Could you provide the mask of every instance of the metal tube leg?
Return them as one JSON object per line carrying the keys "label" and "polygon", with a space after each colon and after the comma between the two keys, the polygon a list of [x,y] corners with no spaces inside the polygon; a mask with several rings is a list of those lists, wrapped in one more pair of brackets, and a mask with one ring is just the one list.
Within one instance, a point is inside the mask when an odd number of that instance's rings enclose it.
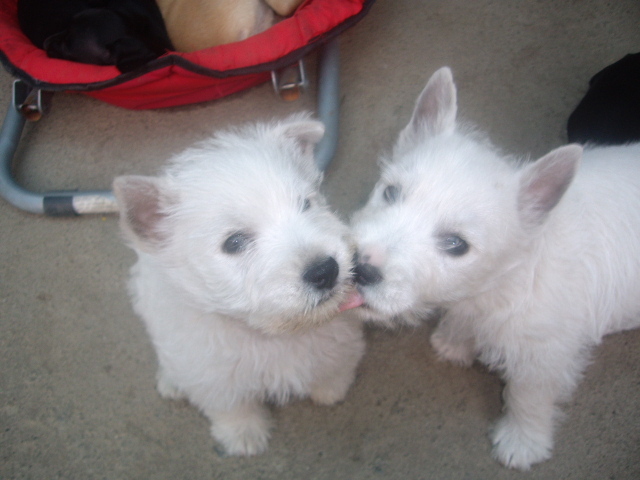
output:
{"label": "metal tube leg", "polygon": [[33,213],[43,213],[42,196],[35,194],[24,189],[17,184],[13,178],[12,171],[12,161],[18,146],[26,120],[18,111],[16,104],[16,88],[14,83],[14,91],[13,100],[6,114],[0,133],[0,195],[13,205],[20,209]]}
{"label": "metal tube leg", "polygon": [[[12,104],[8,110],[0,132],[0,196],[16,207],[27,212],[57,216],[70,216],[82,214],[91,214],[112,213],[117,211],[117,205],[112,192],[108,190],[90,191],[71,191],[49,192],[41,194],[29,191],[20,186],[13,177],[12,164],[26,120],[20,109],[25,113],[38,117],[42,115],[40,92],[32,90],[19,80],[15,80]],[[323,171],[327,169],[337,151],[339,106],[339,55],[338,40],[334,39],[323,46],[319,52],[318,65],[318,96],[317,100],[318,116],[325,126],[325,135],[316,147],[315,154],[318,167]],[[25,107],[25,103],[30,96],[37,97],[37,108]]]}
{"label": "metal tube leg", "polygon": [[19,209],[32,213],[56,216],[69,216],[85,214],[111,213],[117,211],[115,199],[111,191],[72,191],[50,192],[42,194],[31,192],[21,187],[13,177],[12,164],[26,120],[24,116],[19,112],[19,106],[25,111],[24,102],[32,92],[22,81],[16,80],[14,84],[13,98],[0,131],[0,196]]}
{"label": "metal tube leg", "polygon": [[319,53],[318,66],[318,95],[317,106],[319,119],[325,124],[325,135],[316,147],[315,152],[317,165],[322,171],[326,170],[334,157],[337,149],[339,121],[339,51],[338,40],[334,39],[324,45]]}

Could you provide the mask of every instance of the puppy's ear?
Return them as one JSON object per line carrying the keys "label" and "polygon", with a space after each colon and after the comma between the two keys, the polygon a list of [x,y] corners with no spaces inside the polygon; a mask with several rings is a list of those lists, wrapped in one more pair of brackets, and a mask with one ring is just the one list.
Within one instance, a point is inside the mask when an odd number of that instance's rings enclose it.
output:
{"label": "puppy's ear", "polygon": [[168,196],[165,191],[165,187],[160,179],[151,177],[139,176],[122,176],[114,179],[113,188],[120,212],[120,225],[125,237],[137,247],[146,252],[153,253],[161,246],[167,238],[167,232],[164,225],[167,215],[165,208],[168,203]]}
{"label": "puppy's ear", "polygon": [[314,151],[315,146],[320,142],[325,132],[325,128],[323,122],[312,120],[305,120],[285,125],[283,132],[283,136],[294,141],[300,148],[304,156],[313,159]]}
{"label": "puppy's ear", "polygon": [[315,147],[323,137],[325,132],[325,128],[323,122],[312,120],[302,120],[285,125],[282,134],[284,138],[295,143],[302,155],[299,157],[300,163],[304,170],[313,177],[317,178],[319,184],[322,179],[322,175],[315,161],[314,151]]}
{"label": "puppy's ear", "polygon": [[417,99],[416,104],[410,122],[400,134],[399,145],[404,146],[424,137],[437,135],[443,133],[448,133],[454,131],[457,109],[457,94],[451,70],[447,67],[443,67],[434,73]]}
{"label": "puppy's ear", "polygon": [[582,157],[582,147],[575,144],[561,147],[554,150],[526,167],[520,178],[520,186],[518,196],[518,209],[522,223],[526,227],[533,228],[544,223],[548,213],[557,205],[571,183],[574,177]]}

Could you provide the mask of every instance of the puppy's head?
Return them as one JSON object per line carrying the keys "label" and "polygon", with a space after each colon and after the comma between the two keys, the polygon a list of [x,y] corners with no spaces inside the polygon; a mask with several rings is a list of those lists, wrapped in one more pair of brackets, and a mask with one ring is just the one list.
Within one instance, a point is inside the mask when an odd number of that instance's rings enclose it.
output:
{"label": "puppy's head", "polygon": [[46,38],[43,46],[49,57],[68,60],[76,62],[100,65],[116,65],[122,73],[136,69],[161,55],[163,51],[152,51],[126,24],[124,19],[116,13],[107,9],[92,8],[81,12],[75,15],[64,29]]}
{"label": "puppy's head", "polygon": [[148,261],[157,262],[179,293],[197,308],[246,322],[250,327],[273,333],[296,330],[327,321],[338,312],[338,308],[351,284],[351,264],[353,253],[346,228],[329,209],[319,190],[322,175],[314,165],[313,148],[325,132],[322,123],[295,116],[282,123],[252,126],[236,131],[225,132],[179,155],[163,176],[157,178],[128,176],[114,180],[114,191],[120,206],[122,230],[135,249]]}
{"label": "puppy's head", "polygon": [[527,258],[532,240],[570,183],[580,156],[580,148],[573,146],[557,150],[520,171],[513,162],[506,162],[486,141],[456,124],[456,91],[450,70],[444,67],[434,74],[418,98],[411,120],[401,134],[390,159],[382,161],[382,174],[365,207],[354,215],[352,225],[358,249],[358,264],[355,269],[359,292],[365,305],[359,310],[369,319],[386,322],[402,318],[405,322],[415,322],[440,308],[474,296],[491,288],[493,283]]}

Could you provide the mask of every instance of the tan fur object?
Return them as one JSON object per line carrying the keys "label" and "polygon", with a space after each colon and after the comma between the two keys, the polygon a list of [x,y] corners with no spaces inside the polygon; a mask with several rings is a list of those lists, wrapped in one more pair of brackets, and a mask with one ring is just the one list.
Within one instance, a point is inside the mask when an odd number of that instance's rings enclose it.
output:
{"label": "tan fur object", "polygon": [[281,16],[288,16],[292,15],[297,8],[304,0],[265,0],[268,5],[272,8],[275,13]]}
{"label": "tan fur object", "polygon": [[169,36],[176,50],[183,52],[190,52],[243,40],[267,29],[275,23],[276,19],[274,11],[283,16],[290,15],[303,0],[270,0],[266,3],[262,0],[156,0],[163,16]]}

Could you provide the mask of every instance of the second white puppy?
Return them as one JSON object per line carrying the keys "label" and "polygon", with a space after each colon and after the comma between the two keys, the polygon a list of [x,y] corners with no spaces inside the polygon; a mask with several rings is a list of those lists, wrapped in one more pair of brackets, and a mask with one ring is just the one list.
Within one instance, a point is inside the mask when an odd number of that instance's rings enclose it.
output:
{"label": "second white puppy", "polygon": [[360,250],[360,264],[356,267],[362,298],[349,303],[366,302],[361,309],[369,318],[385,321],[403,316],[412,323],[440,308],[446,310],[430,341],[442,358],[467,366],[477,358],[499,372],[507,383],[504,393],[505,413],[492,432],[495,457],[509,467],[524,469],[551,456],[555,420],[559,412],[557,404],[572,393],[587,363],[589,350],[606,334],[640,326],[640,145],[585,150],[575,145],[562,147],[529,164],[503,158],[492,146],[456,122],[456,91],[449,68],[443,68],[434,74],[419,97],[410,122],[401,134],[390,161],[384,162],[382,176],[364,209],[354,216],[353,227]]}
{"label": "second white puppy", "polygon": [[291,397],[309,396],[318,404],[332,404],[344,399],[365,348],[360,324],[354,320],[333,319],[350,285],[353,252],[346,227],[331,213],[319,191],[322,175],[314,165],[313,148],[324,134],[322,123],[295,116],[283,122],[257,125],[223,133],[177,156],[161,177],[124,176],[114,180],[114,191],[120,207],[122,230],[139,258],[132,270],[130,288],[134,309],[143,318],[159,359],[158,390],[162,396],[170,398],[186,397],[212,421],[211,435],[232,455],[250,455],[265,451],[269,435],[269,418],[263,402],[284,403]]}

